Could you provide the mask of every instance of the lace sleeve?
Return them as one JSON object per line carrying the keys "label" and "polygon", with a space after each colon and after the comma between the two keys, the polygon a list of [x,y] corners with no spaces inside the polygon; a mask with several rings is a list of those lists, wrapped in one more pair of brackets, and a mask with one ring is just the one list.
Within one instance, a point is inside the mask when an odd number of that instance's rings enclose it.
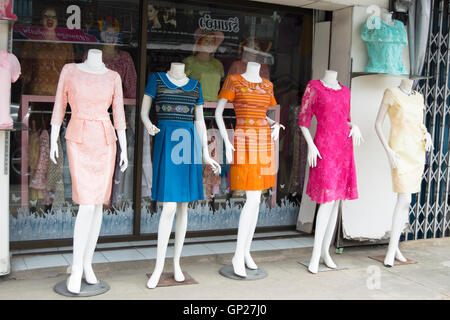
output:
{"label": "lace sleeve", "polygon": [[67,75],[67,71],[69,67],[69,64],[65,64],[60,74],[58,82],[54,105],[52,115],[51,121],[51,125],[56,125],[60,126],[63,120],[68,101]]}
{"label": "lace sleeve", "polygon": [[298,118],[298,122],[299,126],[306,127],[310,127],[310,122],[313,115],[313,106],[315,102],[316,95],[316,91],[315,90],[309,82],[308,84],[302,98],[302,102],[300,112]]}
{"label": "lace sleeve", "polygon": [[121,77],[118,73],[115,80],[114,88],[114,92],[112,104],[114,127],[117,130],[122,130],[126,129],[126,122],[124,110],[123,93]]}

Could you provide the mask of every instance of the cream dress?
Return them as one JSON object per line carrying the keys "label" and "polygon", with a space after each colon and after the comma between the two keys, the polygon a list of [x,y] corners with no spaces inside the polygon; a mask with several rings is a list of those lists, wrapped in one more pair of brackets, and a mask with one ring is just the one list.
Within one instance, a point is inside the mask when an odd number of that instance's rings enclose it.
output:
{"label": "cream dress", "polygon": [[398,163],[398,168],[392,170],[393,190],[397,193],[416,193],[420,191],[421,181],[425,163],[425,143],[424,136],[427,131],[423,123],[424,101],[423,95],[415,91],[409,96],[402,92],[398,87],[386,89],[383,98],[383,103],[389,106],[388,113],[390,118],[391,126],[389,145],[399,156]]}

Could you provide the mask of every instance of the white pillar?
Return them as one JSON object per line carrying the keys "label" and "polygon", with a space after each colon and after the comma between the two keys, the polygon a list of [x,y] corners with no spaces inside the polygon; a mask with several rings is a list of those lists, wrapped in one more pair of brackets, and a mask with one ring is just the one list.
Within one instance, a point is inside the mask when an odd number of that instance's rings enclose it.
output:
{"label": "white pillar", "polygon": [[[10,133],[7,131],[0,131],[0,275],[4,275],[10,273],[9,233],[9,141]],[[0,50],[7,50],[8,48],[9,27],[11,22],[4,20],[0,20]]]}
{"label": "white pillar", "polygon": [[6,131],[0,131],[0,275],[4,275],[10,273],[9,239],[9,141],[10,133]]}

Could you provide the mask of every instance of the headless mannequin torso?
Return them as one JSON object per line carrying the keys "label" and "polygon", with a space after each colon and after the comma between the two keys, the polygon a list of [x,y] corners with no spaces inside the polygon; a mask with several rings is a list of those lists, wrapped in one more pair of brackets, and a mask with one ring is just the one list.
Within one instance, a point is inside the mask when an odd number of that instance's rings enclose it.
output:
{"label": "headless mannequin torso", "polygon": [[[175,232],[174,263],[174,277],[177,282],[181,282],[185,280],[180,264],[181,253],[184,242],[187,226],[187,213],[188,203],[163,202],[163,207],[158,228],[157,257],[154,270],[150,278],[147,283],[147,288],[156,288],[163,270],[167,247],[175,214],[177,213]],[[201,141],[203,152],[203,162],[212,166],[214,173],[219,175],[221,167],[217,162],[210,158],[208,150],[206,126],[205,126],[202,106],[195,106],[195,127],[199,135]],[[179,87],[186,85],[190,81],[184,71],[186,66],[182,63],[172,63],[170,69],[166,74],[168,78],[171,82]],[[160,131],[149,119],[149,113],[152,102],[152,98],[145,94],[142,102],[141,119],[149,134],[153,136]]]}
{"label": "headless mannequin torso", "polygon": [[[323,259],[323,261],[328,267],[333,269],[337,268],[329,253],[329,249],[333,236],[336,224],[339,206],[339,201],[332,201],[330,202],[320,204],[317,215],[313,250],[311,259],[309,265],[308,270],[314,274],[318,272],[320,260]],[[302,132],[308,145],[308,165],[314,168],[317,164],[317,157],[322,158],[318,149],[315,144],[308,128],[300,126]],[[340,90],[342,89],[337,80],[337,71],[327,70],[321,80],[320,80],[324,86],[336,90]],[[353,137],[353,143],[357,146],[361,143],[362,137],[359,129],[356,125],[349,123],[351,129],[349,137]]]}
{"label": "headless mannequin torso", "polygon": [[[250,249],[252,240],[258,219],[259,207],[262,190],[260,191],[246,191],[246,201],[241,213],[239,222],[236,249],[232,262],[234,273],[239,276],[243,277],[247,276],[245,267],[254,270],[259,269],[250,254]],[[215,113],[215,119],[226,148],[226,159],[227,163],[231,163],[235,149],[233,145],[229,140],[222,114],[228,100],[223,98],[219,99]],[[241,76],[246,80],[253,83],[260,83],[262,80],[259,74],[260,68],[260,64],[253,62],[248,62],[246,70]],[[266,118],[272,129],[272,139],[277,140],[278,138],[280,127],[285,128],[268,117]]]}
{"label": "headless mannequin torso", "polygon": [[[394,260],[396,259],[402,262],[406,262],[407,260],[400,251],[398,246],[401,233],[404,226],[407,221],[409,212],[409,208],[411,200],[411,194],[399,193],[397,196],[397,201],[395,206],[393,215],[390,239],[388,249],[385,257],[384,264],[389,267],[394,266]],[[387,154],[391,168],[394,169],[398,167],[398,155],[394,150],[390,148],[389,144],[385,137],[382,129],[382,125],[386,116],[389,106],[383,103],[381,103],[375,124],[375,130]],[[407,95],[411,95],[415,93],[412,89],[413,85],[413,80],[407,79],[403,79],[399,87],[400,91]],[[427,131],[423,138],[426,142],[425,151],[432,151],[432,143],[431,136]]]}
{"label": "headless mannequin torso", "polygon": [[[73,240],[73,260],[71,268],[71,274],[67,281],[67,288],[69,292],[77,294],[80,292],[81,282],[83,274],[87,283],[95,285],[98,281],[92,269],[92,259],[96,246],[101,227],[103,209],[103,205],[80,205],[75,224]],[[102,62],[102,54],[100,50],[93,49],[89,50],[87,61],[76,65],[79,69],[89,73],[98,74],[105,74],[108,70]],[[117,130],[121,150],[120,163],[121,172],[124,172],[128,165],[127,154],[126,137],[125,130]],[[57,142],[60,130],[60,126],[52,125],[51,136],[50,159],[56,164],[56,158],[58,158],[58,147]]]}

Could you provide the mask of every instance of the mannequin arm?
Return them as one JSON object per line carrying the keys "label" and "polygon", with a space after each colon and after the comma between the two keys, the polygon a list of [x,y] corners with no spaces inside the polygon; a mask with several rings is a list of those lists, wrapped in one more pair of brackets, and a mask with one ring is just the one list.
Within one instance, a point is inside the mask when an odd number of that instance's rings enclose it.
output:
{"label": "mannequin arm", "polygon": [[365,141],[364,140],[363,138],[360,130],[359,127],[354,124],[350,122],[348,123],[351,130],[350,129],[350,133],[348,137],[352,137],[354,145],[359,146],[361,142]]}
{"label": "mannequin arm", "polygon": [[127,144],[125,128],[121,130],[117,130],[118,138],[121,151],[120,159],[120,163],[119,164],[121,172],[123,172],[127,169],[128,165],[127,150]]}
{"label": "mannequin arm", "polygon": [[148,95],[144,95],[143,98],[142,103],[141,114],[141,119],[145,127],[149,133],[149,134],[153,136],[159,132],[161,130],[154,126],[150,120],[149,116],[149,112],[151,107],[152,102],[152,98]]}
{"label": "mannequin arm", "polygon": [[221,98],[218,102],[215,113],[215,119],[221,136],[225,144],[226,152],[226,159],[227,163],[231,163],[232,162],[233,152],[235,149],[233,145],[229,140],[227,132],[223,118],[223,113],[227,100],[223,98]]}
{"label": "mannequin arm", "polygon": [[203,153],[202,151],[203,157],[203,161],[207,164],[211,165],[213,171],[216,175],[220,174],[221,170],[221,166],[215,160],[211,158],[209,154],[207,134],[206,127],[204,120],[203,111],[203,107],[204,106],[200,105],[195,107],[195,122],[194,122],[196,129],[199,134],[200,140],[202,145]]}
{"label": "mannequin arm", "polygon": [[382,129],[382,125],[384,121],[389,106],[387,104],[381,103],[379,111],[376,119],[375,126],[375,130],[387,154],[391,168],[394,169],[398,167],[398,159],[399,157],[395,151],[390,148],[388,143],[385,137]]}
{"label": "mannequin arm", "polygon": [[301,126],[300,125],[300,129],[302,132],[303,136],[304,136],[308,146],[308,165],[311,167],[315,167],[317,164],[317,157],[322,158],[319,152],[319,151],[314,143],[309,130],[308,128]]}
{"label": "mannequin arm", "polygon": [[58,147],[57,142],[60,130],[60,126],[58,125],[51,125],[51,129],[50,146],[50,158],[52,162],[56,164],[57,162],[56,160],[59,156],[58,151]]}
{"label": "mannequin arm", "polygon": [[281,127],[284,131],[285,127],[283,125],[278,123],[267,116],[266,115],[266,120],[267,120],[272,130],[271,136],[274,141],[278,140],[279,135],[279,131]]}

